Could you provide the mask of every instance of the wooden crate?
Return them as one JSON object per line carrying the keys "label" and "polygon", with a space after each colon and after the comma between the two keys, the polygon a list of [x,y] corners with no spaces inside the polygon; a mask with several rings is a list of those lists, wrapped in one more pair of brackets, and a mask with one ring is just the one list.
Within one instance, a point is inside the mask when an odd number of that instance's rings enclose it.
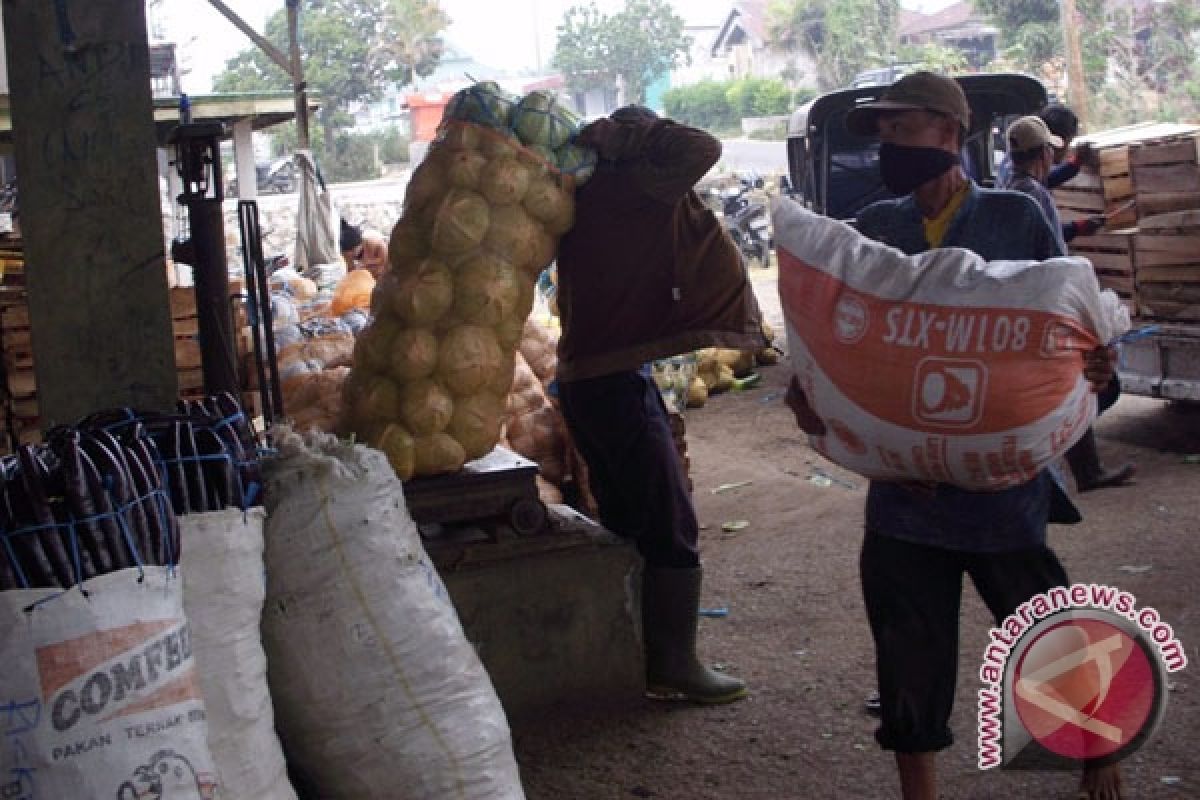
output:
{"label": "wooden crate", "polygon": [[1100,151],[1098,166],[1085,167],[1075,178],[1051,191],[1063,221],[1102,215],[1108,216],[1108,226],[1112,228],[1127,228],[1136,223],[1136,210],[1133,205],[1134,197],[1132,181],[1128,170],[1127,147],[1119,146]]}
{"label": "wooden crate", "polygon": [[1113,289],[1133,314],[1137,309],[1136,262],[1136,248],[1137,228],[1112,231],[1100,231],[1093,235],[1076,237],[1068,245],[1070,254],[1086,258],[1091,261],[1101,288]]}
{"label": "wooden crate", "polygon": [[[1053,191],[1056,204],[1064,221],[1102,214],[1108,215],[1107,228],[1114,230],[1134,227],[1140,217],[1153,215],[1159,210],[1175,210],[1186,199],[1169,196],[1173,191],[1158,174],[1149,185],[1154,189],[1144,194],[1146,206],[1141,207],[1134,174],[1134,159],[1161,159],[1168,151],[1150,156],[1144,146],[1200,135],[1200,126],[1168,123],[1144,123],[1079,137],[1075,142],[1091,144],[1096,154],[1096,163],[1082,170],[1076,178]],[[1132,152],[1135,146],[1143,147],[1136,157]],[[1155,166],[1148,161],[1144,166]]]}
{"label": "wooden crate", "polygon": [[1200,208],[1200,133],[1131,144],[1129,148],[1129,159],[1139,216],[1143,218],[1174,211]]}
{"label": "wooden crate", "polygon": [[1141,221],[1136,239],[1136,258],[1139,308],[1143,315],[1152,318],[1170,320],[1200,321],[1200,210],[1187,210],[1167,213],[1146,218]]}

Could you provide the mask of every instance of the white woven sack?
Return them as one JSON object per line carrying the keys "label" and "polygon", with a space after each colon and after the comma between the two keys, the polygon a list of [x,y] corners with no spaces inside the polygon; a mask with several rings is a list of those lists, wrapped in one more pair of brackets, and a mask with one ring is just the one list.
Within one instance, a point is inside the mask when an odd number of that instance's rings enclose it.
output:
{"label": "white woven sack", "polygon": [[297,800],[287,777],[285,760],[274,727],[274,715],[266,675],[266,658],[259,629],[265,593],[263,554],[264,509],[257,507],[185,515],[179,518],[184,586],[184,606],[190,626],[201,689],[208,713],[209,742],[226,800]]}
{"label": "white woven sack", "polygon": [[279,735],[322,799],[352,798],[356,800],[523,800],[507,721],[490,680],[466,638],[442,582],[428,559],[404,502],[403,488],[382,452],[314,432],[304,437],[276,428],[278,455],[264,462],[268,508],[266,559],[269,582],[263,628]]}

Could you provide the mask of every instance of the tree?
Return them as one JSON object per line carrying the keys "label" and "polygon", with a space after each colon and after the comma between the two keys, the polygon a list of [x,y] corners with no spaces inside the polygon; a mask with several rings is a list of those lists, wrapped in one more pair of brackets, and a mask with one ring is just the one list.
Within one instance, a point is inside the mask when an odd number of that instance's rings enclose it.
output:
{"label": "tree", "polygon": [[816,61],[818,86],[824,91],[848,85],[857,74],[867,68],[885,66],[895,62],[899,0],[771,0],[767,10],[767,39],[770,47],[783,51],[803,50]]}
{"label": "tree", "polygon": [[[300,54],[307,86],[319,96],[322,105],[317,117],[323,132],[324,154],[328,159],[333,153],[337,129],[349,123],[348,110],[355,104],[379,99],[388,79],[411,81],[412,74],[429,74],[440,55],[440,46],[429,43],[449,22],[434,0],[302,0],[300,15]],[[227,62],[224,71],[214,79],[214,90],[221,92],[291,90],[291,78],[259,48],[252,45]],[[263,35],[284,53],[288,52],[287,16],[284,8],[269,17]]]}
{"label": "tree", "polygon": [[384,33],[373,55],[380,63],[385,75],[401,87],[414,83],[417,77],[426,77],[435,69],[443,53],[443,42],[439,35],[450,23],[450,19],[435,0],[384,0],[382,20]]}
{"label": "tree", "polygon": [[976,9],[988,17],[1000,30],[1002,41],[1006,43],[1005,55],[1023,70],[1035,73],[1040,72],[1042,66],[1063,53],[1063,38],[1060,20],[1060,12],[1057,0],[973,0]]}
{"label": "tree", "polygon": [[569,8],[559,26],[553,63],[564,75],[569,88],[581,92],[596,88],[611,88],[619,84],[624,88],[626,101],[644,104],[648,85],[672,69],[690,61],[691,38],[684,35],[684,22],[665,0],[626,0],[624,9],[610,16],[602,14],[594,3]]}

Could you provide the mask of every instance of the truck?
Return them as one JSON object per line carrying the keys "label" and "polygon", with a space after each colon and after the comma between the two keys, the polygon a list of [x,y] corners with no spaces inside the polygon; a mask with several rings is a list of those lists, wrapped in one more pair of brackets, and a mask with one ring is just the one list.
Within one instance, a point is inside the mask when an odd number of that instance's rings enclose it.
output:
{"label": "truck", "polygon": [[[1134,328],[1120,343],[1118,369],[1124,392],[1179,401],[1200,402],[1200,210],[1161,220],[1180,223],[1169,230],[1131,232],[1125,255],[1108,247],[1092,252],[1077,248],[1074,253],[1092,259],[1102,285],[1122,272],[1133,289],[1136,253],[1154,245],[1164,248],[1155,263],[1180,268],[1177,275],[1194,280],[1191,284],[1156,283],[1160,299],[1155,305],[1128,295]],[[860,86],[825,93],[797,109],[789,118],[786,147],[788,170],[783,191],[809,209],[834,218],[852,221],[859,211],[874,202],[893,197],[883,185],[879,172],[878,140],[849,133],[844,121],[848,112],[856,106],[879,98],[886,86]],[[996,168],[1004,155],[1004,131],[1019,116],[1036,113],[1049,102],[1045,86],[1035,77],[1013,73],[968,74],[958,78],[972,111],[971,124],[963,151],[963,167],[980,186],[995,186]],[[1123,269],[1108,269],[1114,258],[1125,258],[1129,264]],[[1165,267],[1159,266],[1155,275],[1161,279]]]}

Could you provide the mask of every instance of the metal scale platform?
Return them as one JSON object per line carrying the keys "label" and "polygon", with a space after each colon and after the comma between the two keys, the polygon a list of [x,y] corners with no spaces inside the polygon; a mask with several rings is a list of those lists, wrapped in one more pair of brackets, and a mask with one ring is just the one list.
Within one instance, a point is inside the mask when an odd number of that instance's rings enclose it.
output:
{"label": "metal scale platform", "polygon": [[[405,483],[404,492],[408,510],[419,527],[435,525],[449,526],[493,522],[503,523],[520,535],[536,534],[546,527],[549,513],[539,497],[535,479],[538,473],[538,464],[498,445],[488,455],[466,464],[460,472],[452,475],[413,479]],[[484,525],[490,537],[498,538],[497,525]]]}

